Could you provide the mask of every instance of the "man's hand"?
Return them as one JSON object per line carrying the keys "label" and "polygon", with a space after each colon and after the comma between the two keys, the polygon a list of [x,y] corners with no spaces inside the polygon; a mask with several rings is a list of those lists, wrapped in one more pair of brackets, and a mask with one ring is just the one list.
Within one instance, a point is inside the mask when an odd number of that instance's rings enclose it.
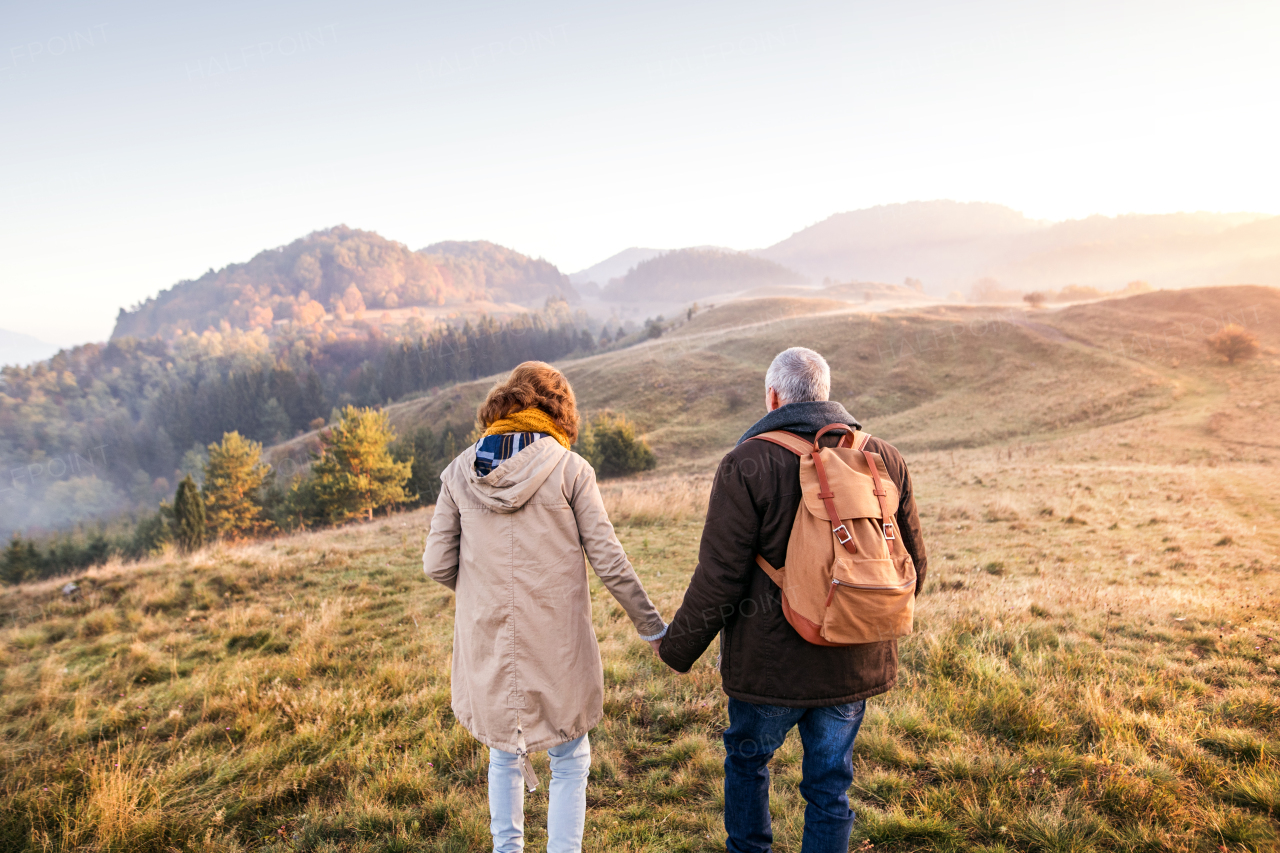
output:
{"label": "man's hand", "polygon": [[655,655],[659,655],[662,639],[648,641]]}

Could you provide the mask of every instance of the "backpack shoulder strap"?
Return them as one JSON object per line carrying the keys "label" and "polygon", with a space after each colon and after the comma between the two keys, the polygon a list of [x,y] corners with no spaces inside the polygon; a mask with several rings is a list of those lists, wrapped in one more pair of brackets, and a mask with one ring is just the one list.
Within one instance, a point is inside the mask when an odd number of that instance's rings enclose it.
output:
{"label": "backpack shoulder strap", "polygon": [[[770,442],[785,448],[802,457],[812,452],[813,448],[811,443],[787,431],[778,430],[764,433],[752,437],[748,440],[757,439]],[[782,589],[782,567],[774,568],[762,555],[757,554],[754,561],[778,587]]]}
{"label": "backpack shoulder strap", "polygon": [[880,475],[875,454],[865,448],[865,440],[857,445],[864,457],[870,471],[874,486],[873,493],[876,497],[881,511],[882,528],[887,548],[889,541],[895,539],[893,522],[888,511],[887,498],[887,493]]}
{"label": "backpack shoulder strap", "polygon": [[776,430],[756,435],[747,440],[761,440],[770,442],[783,447],[801,457],[811,452],[813,448],[812,443],[792,433],[781,430]]}
{"label": "backpack shoulder strap", "polygon": [[757,564],[775,584],[781,588],[783,586],[782,581],[781,569],[775,568],[764,559],[762,555],[756,554],[755,561]]}
{"label": "backpack shoulder strap", "polygon": [[850,554],[856,554],[856,546],[850,533],[840,517],[834,501],[835,495],[828,480],[820,451],[814,451],[811,455],[819,485],[819,490],[817,497],[823,501],[833,533],[836,538]]}

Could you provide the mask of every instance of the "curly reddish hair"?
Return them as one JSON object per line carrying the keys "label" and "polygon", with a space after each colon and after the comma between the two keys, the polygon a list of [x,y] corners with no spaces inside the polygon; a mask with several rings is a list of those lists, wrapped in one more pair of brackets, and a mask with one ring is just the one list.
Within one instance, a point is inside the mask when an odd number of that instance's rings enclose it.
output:
{"label": "curly reddish hair", "polygon": [[579,419],[574,392],[562,373],[547,363],[539,361],[527,361],[514,368],[508,378],[491,389],[478,411],[478,418],[485,429],[498,420],[530,407],[536,407],[551,417],[572,444],[578,439]]}

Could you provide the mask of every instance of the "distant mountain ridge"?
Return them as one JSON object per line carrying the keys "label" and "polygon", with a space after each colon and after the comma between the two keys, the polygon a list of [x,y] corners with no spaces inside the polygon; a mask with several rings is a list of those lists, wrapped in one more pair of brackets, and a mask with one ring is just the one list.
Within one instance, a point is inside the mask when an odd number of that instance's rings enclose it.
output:
{"label": "distant mountain ridge", "polygon": [[688,248],[666,252],[641,262],[619,279],[615,278],[602,291],[603,299],[617,301],[635,301],[654,300],[687,301],[714,294],[772,285],[790,285],[804,283],[804,277],[778,263],[746,253],[714,248]]}
{"label": "distant mountain ridge", "polygon": [[1034,220],[1013,209],[997,204],[926,201],[887,205],[836,214],[754,254],[777,262],[817,279],[900,281],[908,277],[922,279],[927,292],[937,295],[968,288],[978,278],[993,277],[1008,287],[1026,290],[1055,289],[1071,284],[1113,289],[1137,278],[1167,288],[1246,282],[1280,285],[1280,217],[1251,213],[1187,213],[1152,215],[1095,216],[1058,222]]}
{"label": "distant mountain ridge", "polygon": [[578,299],[575,283],[612,301],[690,301],[712,293],[740,292],[751,288],[831,281],[923,282],[923,293],[938,297],[994,281],[1005,291],[1059,290],[1072,284],[1112,292],[1137,279],[1162,289],[1244,283],[1280,286],[1280,216],[1255,213],[1185,213],[1154,215],[1095,216],[1059,222],[1035,220],[999,204],[920,200],[835,214],[767,248],[746,252],[704,246],[668,251],[634,246],[568,277],[553,264],[486,241],[445,241],[412,252],[406,245],[341,224],[169,288],[118,315],[112,339],[204,331],[225,324],[237,329],[270,328],[289,323],[309,328],[331,316],[360,318],[361,312],[425,306],[534,307],[549,298]]}
{"label": "distant mountain ridge", "polygon": [[283,320],[310,326],[330,314],[355,315],[366,310],[445,305],[483,299],[537,304],[549,296],[571,298],[575,295],[567,277],[551,264],[484,241],[438,243],[417,252],[377,234],[341,225],[312,233],[285,246],[260,252],[248,261],[209,271],[198,279],[180,282],[128,310],[120,309],[112,339],[215,330],[224,322],[237,329],[269,328]]}
{"label": "distant mountain ridge", "polygon": [[603,286],[612,279],[622,277],[639,263],[662,254],[663,250],[653,248],[631,247],[615,254],[598,263],[570,275],[571,281],[575,286],[592,282]]}

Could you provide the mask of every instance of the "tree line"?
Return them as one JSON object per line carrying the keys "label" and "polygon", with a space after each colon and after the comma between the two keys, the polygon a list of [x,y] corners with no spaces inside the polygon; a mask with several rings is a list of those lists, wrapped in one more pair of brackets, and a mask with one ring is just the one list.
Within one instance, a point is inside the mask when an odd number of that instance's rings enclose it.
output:
{"label": "tree line", "polygon": [[445,385],[499,372],[526,360],[552,360],[617,344],[622,332],[593,334],[585,317],[571,315],[564,302],[551,302],[543,311],[503,320],[493,318],[421,329],[407,338],[390,339],[373,331],[363,340],[334,340],[231,330],[176,337],[173,341],[128,339],[78,347],[30,367],[5,367],[0,378],[0,530],[69,529],[84,520],[140,511],[172,493],[176,481],[199,470],[208,444],[233,431],[255,442],[271,444],[326,424],[342,406],[375,407]]}
{"label": "tree line", "polygon": [[[44,541],[15,534],[0,556],[0,583],[13,584],[76,572],[111,558],[138,559],[162,552],[169,544],[187,554],[212,541],[235,542],[287,532],[373,518],[376,512],[430,505],[438,499],[441,471],[467,445],[479,439],[478,427],[463,436],[450,426],[438,432],[425,425],[400,436],[391,428],[385,411],[347,406],[334,426],[319,431],[320,450],[312,454],[310,467],[285,483],[263,459],[262,445],[232,431],[208,446],[199,481],[191,474],[181,479],[171,500],[161,502],[157,511],[142,516],[131,526],[119,526],[112,536],[104,528],[85,534],[55,536]],[[651,449],[637,435],[634,424],[623,416],[603,411],[584,424],[574,449],[590,462],[602,479],[652,469],[657,462]]]}
{"label": "tree line", "polygon": [[384,412],[350,406],[344,409],[337,424],[320,432],[320,451],[314,454],[309,471],[283,484],[262,458],[262,445],[233,431],[208,446],[199,484],[190,473],[180,481],[171,501],[161,502],[158,510],[141,518],[128,535],[118,535],[113,543],[102,529],[79,540],[63,536],[44,543],[15,534],[0,558],[0,582],[17,583],[78,570],[115,556],[138,558],[162,551],[170,542],[182,552],[191,552],[212,541],[235,542],[298,528],[341,523],[356,518],[372,518],[374,511],[412,502],[406,486],[411,477],[412,460],[396,460],[390,449],[395,437]]}

